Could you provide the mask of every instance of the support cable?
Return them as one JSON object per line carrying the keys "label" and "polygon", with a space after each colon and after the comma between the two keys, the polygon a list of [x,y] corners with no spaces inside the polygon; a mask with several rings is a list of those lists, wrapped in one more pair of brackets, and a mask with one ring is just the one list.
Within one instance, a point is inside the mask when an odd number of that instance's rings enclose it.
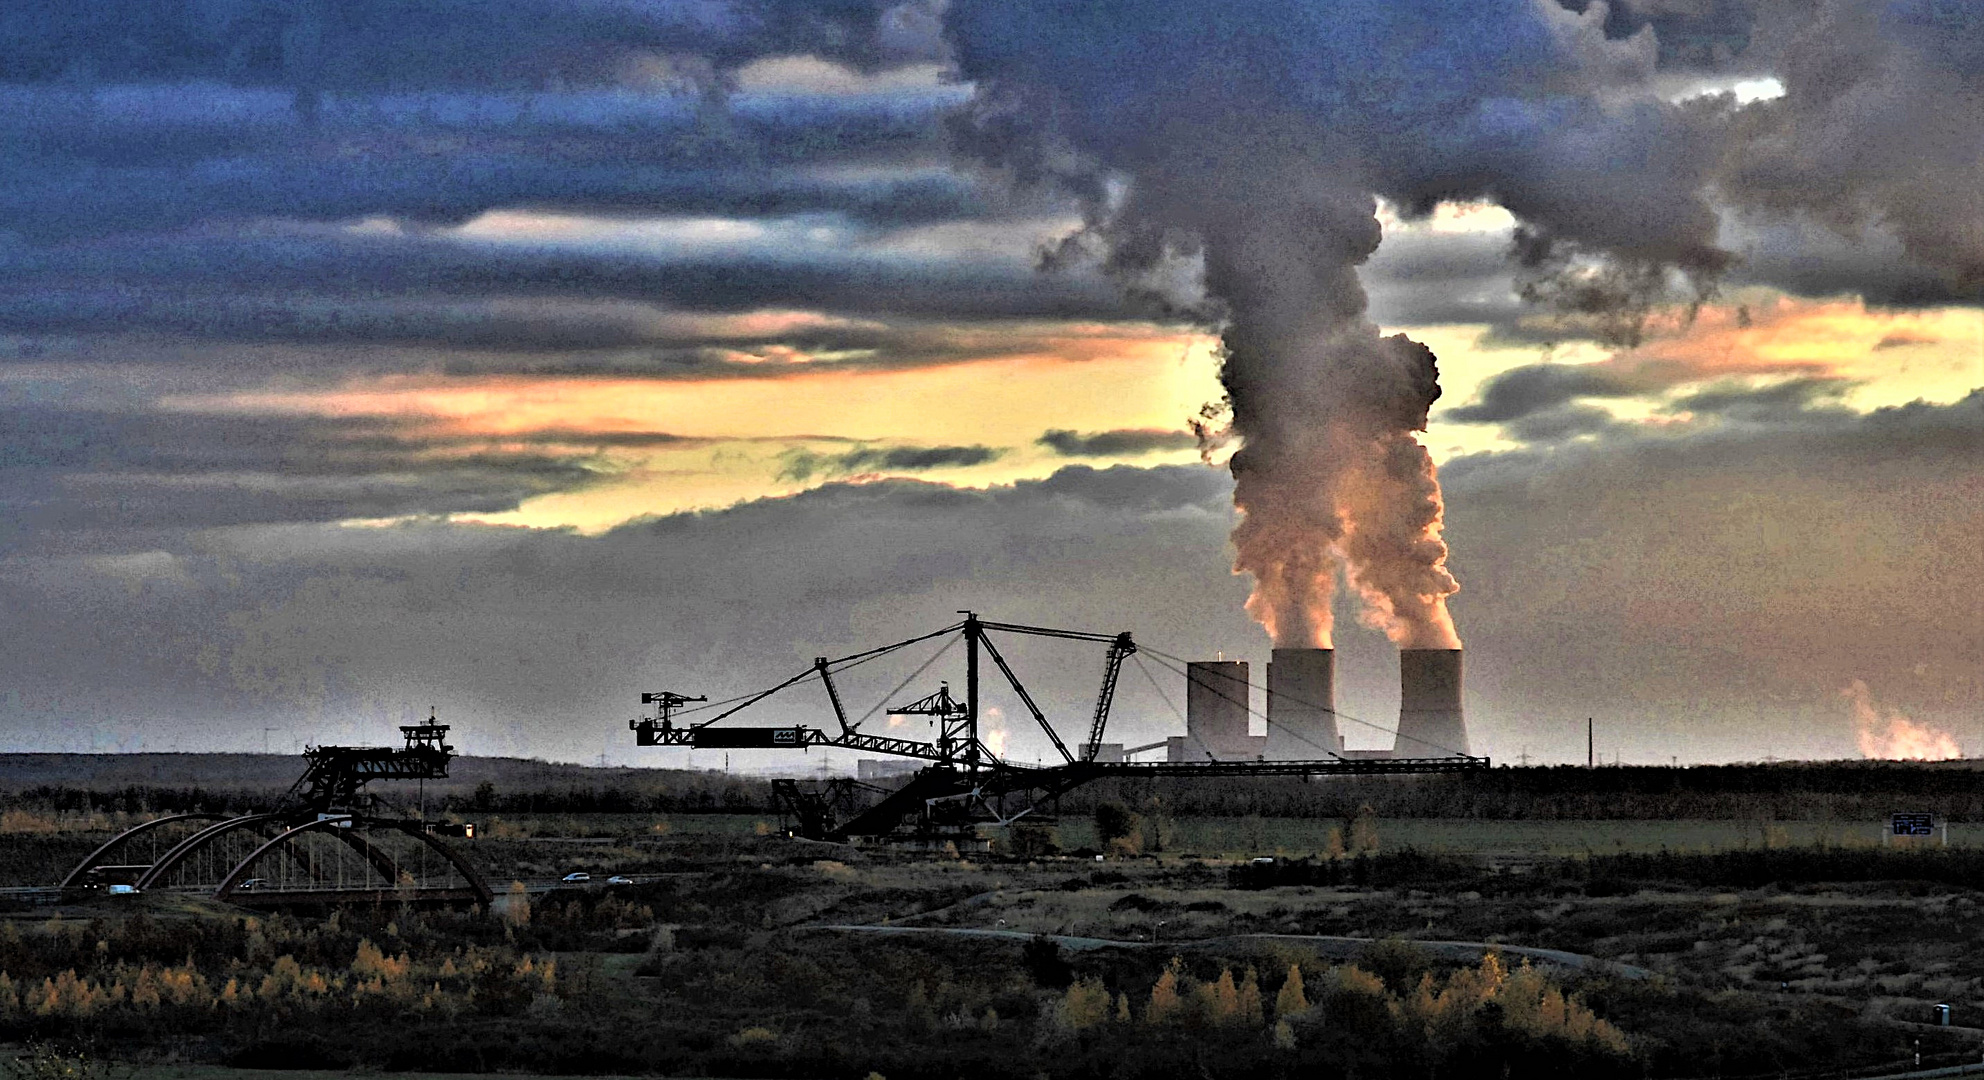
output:
{"label": "support cable", "polygon": [[[809,667],[804,671],[770,688],[711,703],[697,708],[683,710],[677,714],[683,716],[726,705],[736,706],[693,726],[707,726],[736,713],[815,674],[817,668]],[[899,649],[957,631],[964,624],[958,623],[927,634],[833,660],[828,661],[829,673],[845,670]]]}
{"label": "support cable", "polygon": [[887,706],[888,702],[919,677],[945,655],[956,645],[959,639],[954,638],[944,644],[941,648],[879,700],[851,726],[855,730]]}

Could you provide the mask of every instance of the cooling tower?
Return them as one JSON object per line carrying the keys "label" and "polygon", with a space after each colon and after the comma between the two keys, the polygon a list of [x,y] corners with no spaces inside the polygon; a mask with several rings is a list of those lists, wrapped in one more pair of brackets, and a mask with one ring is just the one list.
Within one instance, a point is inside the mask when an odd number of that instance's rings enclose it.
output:
{"label": "cooling tower", "polygon": [[1248,737],[1248,714],[1250,687],[1249,665],[1243,661],[1200,661],[1187,664],[1187,735],[1182,748],[1183,760],[1241,760],[1259,757],[1259,750]]}
{"label": "cooling tower", "polygon": [[1265,756],[1268,760],[1312,760],[1329,758],[1341,750],[1334,705],[1334,650],[1331,649],[1274,649],[1268,672],[1268,727]]}
{"label": "cooling tower", "polygon": [[1462,651],[1457,649],[1409,649],[1401,651],[1401,714],[1393,755],[1401,758],[1442,757],[1470,753],[1462,706],[1463,677]]}

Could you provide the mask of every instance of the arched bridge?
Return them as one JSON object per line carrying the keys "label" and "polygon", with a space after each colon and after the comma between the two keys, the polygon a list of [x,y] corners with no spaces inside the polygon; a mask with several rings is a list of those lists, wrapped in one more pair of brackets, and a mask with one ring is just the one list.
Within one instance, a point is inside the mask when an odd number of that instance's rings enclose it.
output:
{"label": "arched bridge", "polygon": [[474,866],[417,820],[356,814],[271,812],[244,815],[182,814],[152,820],[129,829],[92,852],[62,882],[64,889],[129,886],[141,891],[188,893],[258,908],[377,902],[489,904],[493,893]]}
{"label": "arched bridge", "polygon": [[448,728],[430,717],[426,723],[403,726],[404,747],[312,747],[305,751],[307,769],[273,810],[251,814],[181,813],[144,822],[111,839],[83,860],[61,884],[64,889],[110,888],[202,894],[221,900],[261,908],[376,902],[413,903],[461,902],[490,904],[492,892],[472,865],[434,835],[438,823],[377,813],[379,799],[361,790],[372,780],[446,778],[454,749],[444,743]]}

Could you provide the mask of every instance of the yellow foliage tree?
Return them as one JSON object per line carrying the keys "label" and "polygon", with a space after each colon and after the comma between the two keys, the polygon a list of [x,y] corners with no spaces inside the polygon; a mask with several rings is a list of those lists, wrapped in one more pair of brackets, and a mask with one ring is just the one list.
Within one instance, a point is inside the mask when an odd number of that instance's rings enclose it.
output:
{"label": "yellow foliage tree", "polygon": [[295,994],[304,981],[301,965],[290,954],[284,954],[273,963],[269,974],[264,977],[257,991],[257,997],[266,1000],[275,1000]]}
{"label": "yellow foliage tree", "polygon": [[1338,989],[1351,994],[1382,998],[1388,995],[1382,978],[1353,964],[1332,969],[1331,974]]}
{"label": "yellow foliage tree", "polygon": [[1251,1027],[1259,1027],[1264,1021],[1262,997],[1255,968],[1249,965],[1238,989],[1238,1020]]}
{"label": "yellow foliage tree", "polygon": [[382,983],[397,981],[405,977],[411,965],[410,958],[403,954],[396,958],[388,957],[368,939],[361,939],[357,947],[356,954],[351,966],[352,973],[361,980],[377,980]]}
{"label": "yellow foliage tree", "polygon": [[1311,1007],[1306,995],[1299,964],[1291,964],[1288,975],[1277,995],[1275,1006],[1276,1017],[1289,1017],[1306,1011]]}
{"label": "yellow foliage tree", "polygon": [[1174,956],[1154,984],[1146,1014],[1146,1022],[1154,1025],[1174,1022],[1180,1018],[1182,1010],[1180,991],[1180,981],[1182,977],[1182,958]]}
{"label": "yellow foliage tree", "polygon": [[148,1011],[156,1008],[161,1004],[163,996],[156,973],[151,965],[146,965],[135,975],[130,984],[128,994],[130,1005],[134,1008]]}
{"label": "yellow foliage tree", "polygon": [[88,1017],[96,1011],[99,995],[87,980],[79,977],[72,968],[52,978],[45,978],[41,987],[30,990],[26,997],[26,1008],[35,1015],[49,1017]]}
{"label": "yellow foliage tree", "polygon": [[526,886],[521,881],[513,880],[507,891],[503,913],[508,923],[515,926],[529,925],[531,919],[531,909]]}
{"label": "yellow foliage tree", "polygon": [[1094,977],[1087,977],[1076,981],[1067,988],[1056,1012],[1056,1024],[1066,1031],[1078,1031],[1101,1024],[1109,1018],[1111,996],[1100,980]]}
{"label": "yellow foliage tree", "polygon": [[1333,859],[1341,859],[1346,852],[1344,841],[1343,832],[1340,827],[1333,826],[1328,829],[1325,837],[1323,853],[1326,858]]}
{"label": "yellow foliage tree", "polygon": [[1367,805],[1362,807],[1351,823],[1348,839],[1348,849],[1351,854],[1362,854],[1375,853],[1379,846],[1375,814],[1371,807]]}
{"label": "yellow foliage tree", "polygon": [[1239,993],[1230,968],[1223,968],[1218,979],[1204,987],[1201,995],[1204,1001],[1203,1014],[1211,1026],[1231,1026],[1240,1020]]}

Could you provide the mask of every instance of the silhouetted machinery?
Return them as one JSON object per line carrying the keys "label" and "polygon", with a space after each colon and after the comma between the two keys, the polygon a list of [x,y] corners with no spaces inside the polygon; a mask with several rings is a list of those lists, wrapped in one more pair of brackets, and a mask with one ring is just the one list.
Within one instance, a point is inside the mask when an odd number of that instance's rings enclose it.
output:
{"label": "silhouetted machinery", "polygon": [[305,749],[306,770],[269,811],[239,815],[199,812],[170,815],[142,823],[108,841],[80,863],[61,884],[66,889],[110,888],[122,891],[194,892],[249,906],[322,906],[365,901],[490,903],[492,892],[472,865],[438,838],[449,835],[473,838],[473,826],[391,814],[376,794],[363,789],[374,780],[445,779],[455,750],[445,742],[449,727],[431,715],[425,722],[401,726],[402,747],[313,746]]}
{"label": "silhouetted machinery", "polygon": [[[1393,775],[1486,769],[1487,757],[1348,759],[1335,755],[1318,760],[1147,762],[1102,759],[1100,752],[1122,665],[1138,651],[1130,633],[1105,634],[987,621],[968,611],[964,619],[943,629],[839,659],[817,658],[811,667],[770,688],[737,699],[705,721],[680,723],[687,704],[706,700],[667,691],[643,692],[641,703],[656,706],[655,714],[630,721],[638,745],[734,749],[802,749],[832,747],[931,761],[895,789],[848,778],[773,781],[774,795],[792,834],[816,840],[889,839],[928,842],[965,836],[979,823],[1010,824],[1043,811],[1058,796],[1082,784],[1106,777],[1320,775]],[[938,737],[932,742],[868,734],[848,719],[834,674],[915,644],[958,634],[966,645],[965,697],[954,699],[947,683],[925,698],[885,710],[889,716],[931,716]],[[1106,644],[1104,672],[1085,740],[1071,750],[989,636],[992,632]],[[1044,766],[999,759],[979,738],[981,654],[990,659],[1063,760]],[[784,690],[817,676],[839,727],[837,733],[802,725],[768,727],[717,726],[723,721]]]}

